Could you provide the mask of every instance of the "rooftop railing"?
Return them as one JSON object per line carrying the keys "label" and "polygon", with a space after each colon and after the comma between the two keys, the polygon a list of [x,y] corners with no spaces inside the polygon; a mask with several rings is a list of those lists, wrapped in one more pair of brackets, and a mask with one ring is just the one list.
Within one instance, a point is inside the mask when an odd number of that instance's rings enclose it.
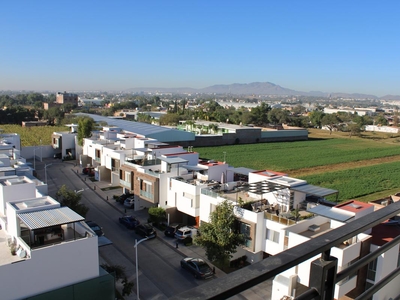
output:
{"label": "rooftop railing", "polygon": [[[335,285],[347,277],[352,276],[381,254],[400,242],[400,235],[377,250],[363,257],[337,274],[337,258],[330,256],[330,249],[355,236],[395,216],[400,213],[400,200],[363,217],[350,222],[342,226],[282,252],[234,272],[179,294],[170,299],[177,300],[189,299],[193,300],[216,299],[226,299],[234,296],[291,268],[296,266],[305,261],[321,254],[321,258],[313,261],[310,268],[310,279],[309,290],[295,298],[299,300],[317,299],[326,300],[334,300]],[[400,266],[363,293],[357,296],[356,300],[367,299],[383,288],[388,283],[400,274]]]}

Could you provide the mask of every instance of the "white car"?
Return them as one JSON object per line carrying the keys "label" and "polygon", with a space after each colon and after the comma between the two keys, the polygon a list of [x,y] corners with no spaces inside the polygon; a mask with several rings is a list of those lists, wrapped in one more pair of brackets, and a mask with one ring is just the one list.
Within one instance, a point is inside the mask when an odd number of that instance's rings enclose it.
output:
{"label": "white car", "polygon": [[134,208],[134,197],[130,197],[126,199],[125,198],[124,205],[125,207],[130,208]]}
{"label": "white car", "polygon": [[189,226],[185,226],[178,229],[175,234],[175,238],[176,238],[179,240],[183,240],[188,237],[192,237],[197,234],[197,229],[193,227]]}

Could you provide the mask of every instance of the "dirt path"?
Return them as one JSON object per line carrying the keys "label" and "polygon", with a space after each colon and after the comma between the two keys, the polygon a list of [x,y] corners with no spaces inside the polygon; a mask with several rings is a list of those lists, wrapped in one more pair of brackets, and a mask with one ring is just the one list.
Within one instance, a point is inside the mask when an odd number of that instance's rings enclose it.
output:
{"label": "dirt path", "polygon": [[310,168],[306,168],[297,170],[288,170],[283,172],[287,173],[291,177],[300,177],[304,176],[317,174],[322,173],[331,172],[349,169],[353,169],[359,167],[378,165],[378,164],[387,163],[398,161],[400,161],[400,154],[395,156],[387,157],[360,161],[354,162],[344,163],[329,165],[322,166]]}

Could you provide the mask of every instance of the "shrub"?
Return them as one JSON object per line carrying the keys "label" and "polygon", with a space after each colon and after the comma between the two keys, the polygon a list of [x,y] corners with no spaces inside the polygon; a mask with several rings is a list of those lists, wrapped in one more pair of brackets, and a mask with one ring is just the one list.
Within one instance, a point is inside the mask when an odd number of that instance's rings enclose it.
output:
{"label": "shrub", "polygon": [[164,209],[160,207],[150,207],[148,211],[149,217],[149,221],[155,223],[156,225],[162,222],[166,219],[166,214],[165,209]]}
{"label": "shrub", "polygon": [[192,245],[193,241],[192,237],[187,237],[183,240],[183,244],[186,246]]}

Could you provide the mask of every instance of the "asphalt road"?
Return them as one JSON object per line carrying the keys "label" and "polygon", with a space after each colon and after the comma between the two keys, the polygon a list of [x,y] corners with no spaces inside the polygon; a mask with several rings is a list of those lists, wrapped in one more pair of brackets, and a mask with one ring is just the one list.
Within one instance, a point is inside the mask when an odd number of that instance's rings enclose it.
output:
{"label": "asphalt road", "polygon": [[[130,273],[135,270],[135,248],[134,250],[135,239],[142,239],[133,232],[127,229],[118,222],[121,212],[100,197],[82,181],[81,177],[77,175],[73,164],[63,163],[59,160],[49,159],[44,159],[43,162],[36,162],[38,177],[45,179],[45,164],[53,164],[46,167],[46,174],[49,191],[49,195],[54,198],[58,189],[64,184],[70,189],[78,191],[83,189],[81,201],[90,208],[86,218],[88,220],[92,220],[102,226],[106,237],[111,240],[113,244],[101,247],[100,254],[105,256],[111,252],[113,257],[104,257],[105,261],[121,262]],[[138,247],[139,266],[140,274],[139,278],[140,282],[140,295],[142,299],[165,299],[203,283],[203,281],[196,280],[184,270],[181,269],[179,263],[183,256],[157,238],[156,239],[144,241]],[[130,279],[135,281],[134,291],[136,291],[136,278],[134,273]]]}

